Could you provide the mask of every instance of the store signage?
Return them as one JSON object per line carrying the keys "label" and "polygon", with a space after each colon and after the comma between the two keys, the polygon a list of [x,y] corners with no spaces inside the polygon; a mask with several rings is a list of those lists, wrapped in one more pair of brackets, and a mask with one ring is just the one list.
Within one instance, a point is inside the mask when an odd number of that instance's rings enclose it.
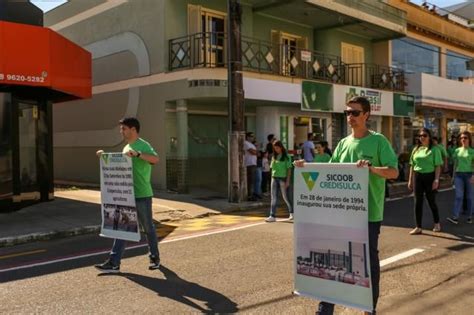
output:
{"label": "store signage", "polygon": [[371,104],[371,114],[375,115],[388,116],[393,116],[394,112],[393,109],[393,105],[394,99],[393,92],[389,91],[370,89],[359,87],[350,86],[342,85],[334,85],[334,112],[342,112],[346,107],[347,102],[352,98],[356,96],[362,96],[367,98]]}
{"label": "store signage", "polygon": [[325,84],[313,81],[306,80],[302,82],[301,111],[332,111],[333,107],[332,96],[332,84]]}
{"label": "store signage", "polygon": [[405,94],[396,93],[395,92],[393,96],[394,98],[393,102],[394,110],[393,108],[394,114],[394,116],[410,117],[415,115],[415,100],[414,96]]}
{"label": "store signage", "polygon": [[302,50],[301,53],[301,59],[302,61],[311,62],[312,60],[311,51]]}

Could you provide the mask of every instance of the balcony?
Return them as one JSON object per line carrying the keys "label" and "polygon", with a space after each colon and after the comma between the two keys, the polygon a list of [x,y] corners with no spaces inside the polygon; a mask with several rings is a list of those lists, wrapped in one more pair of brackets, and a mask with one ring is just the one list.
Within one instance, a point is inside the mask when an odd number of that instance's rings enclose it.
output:
{"label": "balcony", "polygon": [[[341,57],[291,46],[277,44],[247,37],[242,37],[242,64],[245,71],[306,79],[318,80],[361,87],[399,91],[404,91],[405,83],[404,71],[398,69],[372,64],[346,64],[342,62]],[[169,40],[169,71],[184,69],[226,67],[227,59],[227,37],[225,33],[199,33]]]}

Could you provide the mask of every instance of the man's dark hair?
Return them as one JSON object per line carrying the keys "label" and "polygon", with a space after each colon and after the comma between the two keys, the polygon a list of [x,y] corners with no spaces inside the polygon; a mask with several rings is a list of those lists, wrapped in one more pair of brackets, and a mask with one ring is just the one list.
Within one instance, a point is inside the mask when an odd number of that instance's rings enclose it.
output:
{"label": "man's dark hair", "polygon": [[369,101],[366,97],[360,96],[354,96],[356,97],[352,97],[347,103],[348,104],[360,104],[361,106],[363,111],[366,112],[370,113],[371,109],[371,106]]}
{"label": "man's dark hair", "polygon": [[246,137],[248,138],[249,137],[253,137],[254,135],[254,133],[252,132],[246,132]]}
{"label": "man's dark hair", "polygon": [[271,142],[274,138],[274,134],[269,134],[267,137],[268,142]]}
{"label": "man's dark hair", "polygon": [[139,134],[140,130],[140,124],[137,118],[133,117],[123,117],[119,122],[119,124],[126,126],[129,128],[130,128],[134,127]]}
{"label": "man's dark hair", "polygon": [[307,139],[309,140],[315,135],[312,133],[308,133],[307,135]]}

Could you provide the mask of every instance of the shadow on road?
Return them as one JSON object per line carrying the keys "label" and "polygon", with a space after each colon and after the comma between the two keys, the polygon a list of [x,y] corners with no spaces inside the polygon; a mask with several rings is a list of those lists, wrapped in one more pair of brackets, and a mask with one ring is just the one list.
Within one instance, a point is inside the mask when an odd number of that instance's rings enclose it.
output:
{"label": "shadow on road", "polygon": [[[122,273],[118,274],[150,290],[155,292],[160,296],[171,299],[186,305],[198,311],[209,314],[222,313],[234,313],[238,311],[237,304],[222,294],[193,282],[188,281],[179,277],[174,271],[162,265],[160,268],[166,279],[155,278],[132,273]],[[202,307],[191,300],[192,299],[204,302],[207,308]],[[106,274],[100,274],[99,276],[108,275]]]}

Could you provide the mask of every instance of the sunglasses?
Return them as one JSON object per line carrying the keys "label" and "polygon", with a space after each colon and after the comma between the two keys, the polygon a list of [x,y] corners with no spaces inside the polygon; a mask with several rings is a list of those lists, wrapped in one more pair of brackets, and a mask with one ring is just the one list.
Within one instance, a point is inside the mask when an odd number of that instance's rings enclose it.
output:
{"label": "sunglasses", "polygon": [[427,134],[421,134],[419,135],[418,136],[418,137],[423,138],[429,137],[428,136]]}
{"label": "sunglasses", "polygon": [[460,137],[461,140],[465,140],[469,138],[466,137]]}
{"label": "sunglasses", "polygon": [[358,117],[362,112],[363,114],[363,111],[357,110],[344,110],[344,114],[347,116],[353,115],[352,116],[354,117]]}

